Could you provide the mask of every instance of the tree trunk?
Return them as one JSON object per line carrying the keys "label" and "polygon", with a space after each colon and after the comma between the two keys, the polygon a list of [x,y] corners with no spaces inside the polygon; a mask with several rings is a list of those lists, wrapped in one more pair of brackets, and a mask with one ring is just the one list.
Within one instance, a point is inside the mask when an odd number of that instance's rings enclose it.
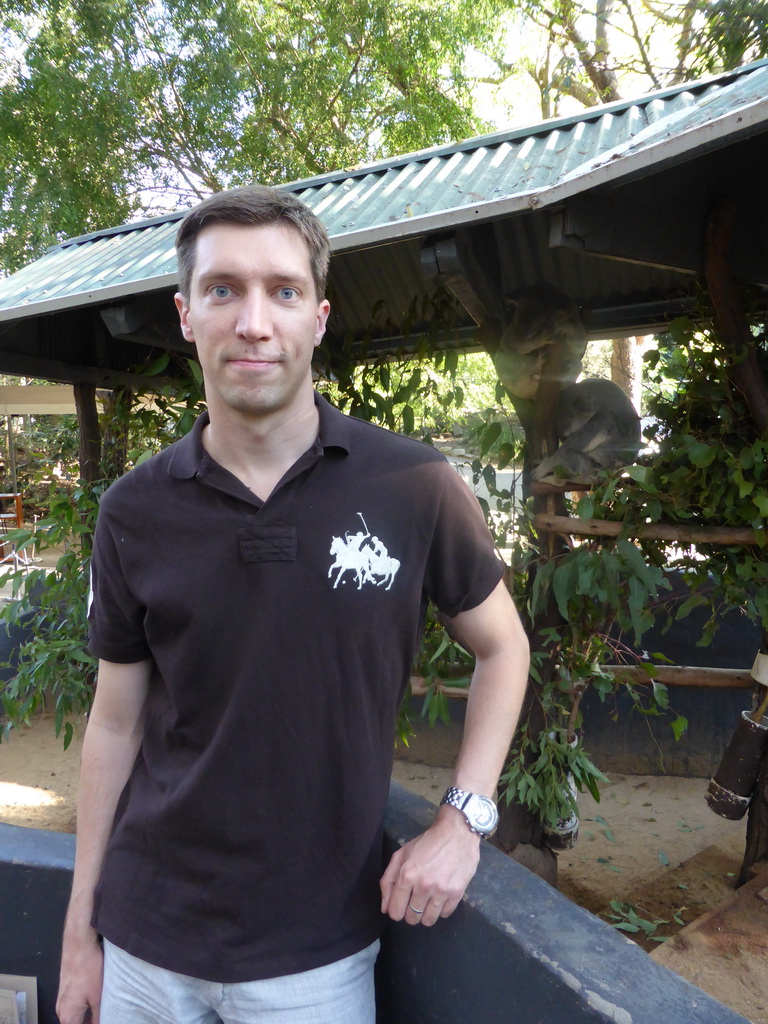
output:
{"label": "tree trunk", "polygon": [[[754,795],[749,808],[747,824],[745,853],[738,882],[739,886],[750,880],[753,875],[752,866],[762,862],[768,862],[768,755],[763,760]],[[768,653],[768,629],[764,625],[761,648],[762,653]],[[761,699],[766,692],[763,687],[758,688]]]}
{"label": "tree trunk", "polygon": [[752,867],[762,862],[768,862],[768,757],[764,757],[755,793],[750,804],[748,815],[745,852],[738,883],[740,887],[753,877]]}
{"label": "tree trunk", "polygon": [[707,222],[704,257],[704,263],[707,286],[712,302],[719,336],[730,356],[729,377],[742,394],[760,436],[768,438],[768,383],[759,363],[753,337],[743,312],[738,291],[732,277],[729,258],[732,235],[737,209],[737,200],[731,196],[714,205]]}
{"label": "tree trunk", "polygon": [[[560,391],[562,346],[552,345],[549,350],[536,400],[522,401],[510,395],[528,441],[528,458],[524,473],[524,499],[530,496],[530,473],[533,466],[556,449],[558,442],[554,429],[554,415]],[[557,857],[545,844],[541,817],[517,802],[507,804],[502,800],[500,808],[500,820],[495,842],[498,847],[554,886],[557,882]],[[543,684],[549,682],[558,664],[560,652],[559,642],[542,641],[541,636],[552,636],[550,631],[563,623],[555,602],[551,597],[549,604],[530,625],[531,652],[542,651],[544,656],[538,670]],[[530,737],[537,738],[546,727],[546,720],[538,696],[538,684],[530,677],[521,719],[527,725]],[[564,496],[560,493],[534,496],[534,510],[541,513],[565,514]],[[564,549],[564,541],[557,534],[541,533],[539,540],[542,561],[553,557]],[[537,758],[528,750],[524,762],[529,769]],[[534,584],[536,565],[531,570],[527,584],[529,592]]]}
{"label": "tree trunk", "polygon": [[79,430],[79,466],[81,479],[87,482],[93,482],[101,477],[100,458],[100,432],[95,393],[95,385],[86,383],[79,383],[74,385],[74,394]]}
{"label": "tree trunk", "polygon": [[612,344],[611,365],[611,380],[630,398],[639,416],[641,412],[642,390],[642,356],[644,337],[613,338]]}
{"label": "tree trunk", "polygon": [[[730,355],[729,377],[743,396],[758,434],[764,438],[768,437],[768,383],[759,362],[753,338],[743,311],[739,293],[733,280],[730,264],[730,251],[734,225],[738,208],[738,200],[731,196],[718,201],[711,210],[706,226],[704,257],[705,274],[720,339]],[[749,879],[751,866],[768,858],[768,756],[763,762],[757,788],[749,810],[745,854],[739,884]],[[768,624],[763,623],[762,652],[768,652]]]}

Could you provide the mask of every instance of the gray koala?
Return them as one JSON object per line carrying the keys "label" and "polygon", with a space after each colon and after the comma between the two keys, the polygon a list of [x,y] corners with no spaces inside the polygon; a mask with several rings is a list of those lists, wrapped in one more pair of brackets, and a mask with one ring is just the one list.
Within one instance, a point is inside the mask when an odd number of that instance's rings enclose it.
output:
{"label": "gray koala", "polygon": [[630,400],[618,386],[610,381],[596,378],[583,380],[564,389],[559,396],[555,419],[555,428],[560,445],[556,451],[536,466],[532,475],[534,481],[555,484],[567,480],[575,483],[590,484],[597,482],[601,470],[613,470],[632,462],[639,451],[641,438],[640,420]]}
{"label": "gray koala", "polygon": [[560,354],[562,371],[557,377],[564,383],[575,381],[581,372],[581,363],[587,344],[586,333],[576,303],[567,295],[549,283],[541,282],[527,289],[515,300],[509,304],[515,306],[513,319],[502,335],[494,359],[497,375],[511,395],[524,399],[533,398],[537,394],[549,346],[562,345]]}

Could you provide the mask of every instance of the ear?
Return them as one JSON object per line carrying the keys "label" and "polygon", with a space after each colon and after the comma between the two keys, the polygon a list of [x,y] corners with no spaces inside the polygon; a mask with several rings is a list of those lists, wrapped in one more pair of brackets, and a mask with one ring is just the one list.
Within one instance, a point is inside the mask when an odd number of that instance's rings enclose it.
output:
{"label": "ear", "polygon": [[319,346],[325,333],[327,321],[330,311],[330,305],[329,300],[325,299],[318,303],[315,347]]}
{"label": "ear", "polygon": [[174,296],[174,301],[179,314],[181,331],[185,340],[191,343],[195,343],[195,340],[191,326],[189,322],[189,307],[183,295],[178,291]]}

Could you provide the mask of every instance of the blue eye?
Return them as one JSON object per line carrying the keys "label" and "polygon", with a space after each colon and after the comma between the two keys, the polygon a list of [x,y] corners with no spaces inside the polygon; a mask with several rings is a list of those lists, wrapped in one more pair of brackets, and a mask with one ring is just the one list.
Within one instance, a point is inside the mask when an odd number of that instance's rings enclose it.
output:
{"label": "blue eye", "polygon": [[217,298],[227,298],[231,294],[230,287],[222,285],[218,285],[213,287],[212,291],[213,295]]}
{"label": "blue eye", "polygon": [[282,300],[288,301],[294,299],[297,295],[297,290],[292,287],[287,286],[279,289],[279,295]]}

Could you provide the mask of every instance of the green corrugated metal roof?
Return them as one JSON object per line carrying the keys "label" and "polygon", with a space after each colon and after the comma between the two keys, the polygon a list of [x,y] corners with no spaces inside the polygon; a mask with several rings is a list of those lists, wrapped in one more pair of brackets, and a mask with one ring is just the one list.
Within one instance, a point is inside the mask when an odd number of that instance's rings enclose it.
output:
{"label": "green corrugated metal roof", "polygon": [[[768,123],[768,60],[728,74],[647,95],[641,99],[593,108],[582,114],[410,154],[352,171],[336,172],[281,186],[301,196],[328,226],[334,252],[339,253],[522,212],[545,208],[602,183],[623,181],[669,162],[685,160],[686,154],[721,147],[736,138],[764,129]],[[0,321],[18,320],[35,314],[118,301],[124,296],[171,287],[176,279],[174,236],[180,213],[97,232],[58,244],[39,260],[0,282]]]}

